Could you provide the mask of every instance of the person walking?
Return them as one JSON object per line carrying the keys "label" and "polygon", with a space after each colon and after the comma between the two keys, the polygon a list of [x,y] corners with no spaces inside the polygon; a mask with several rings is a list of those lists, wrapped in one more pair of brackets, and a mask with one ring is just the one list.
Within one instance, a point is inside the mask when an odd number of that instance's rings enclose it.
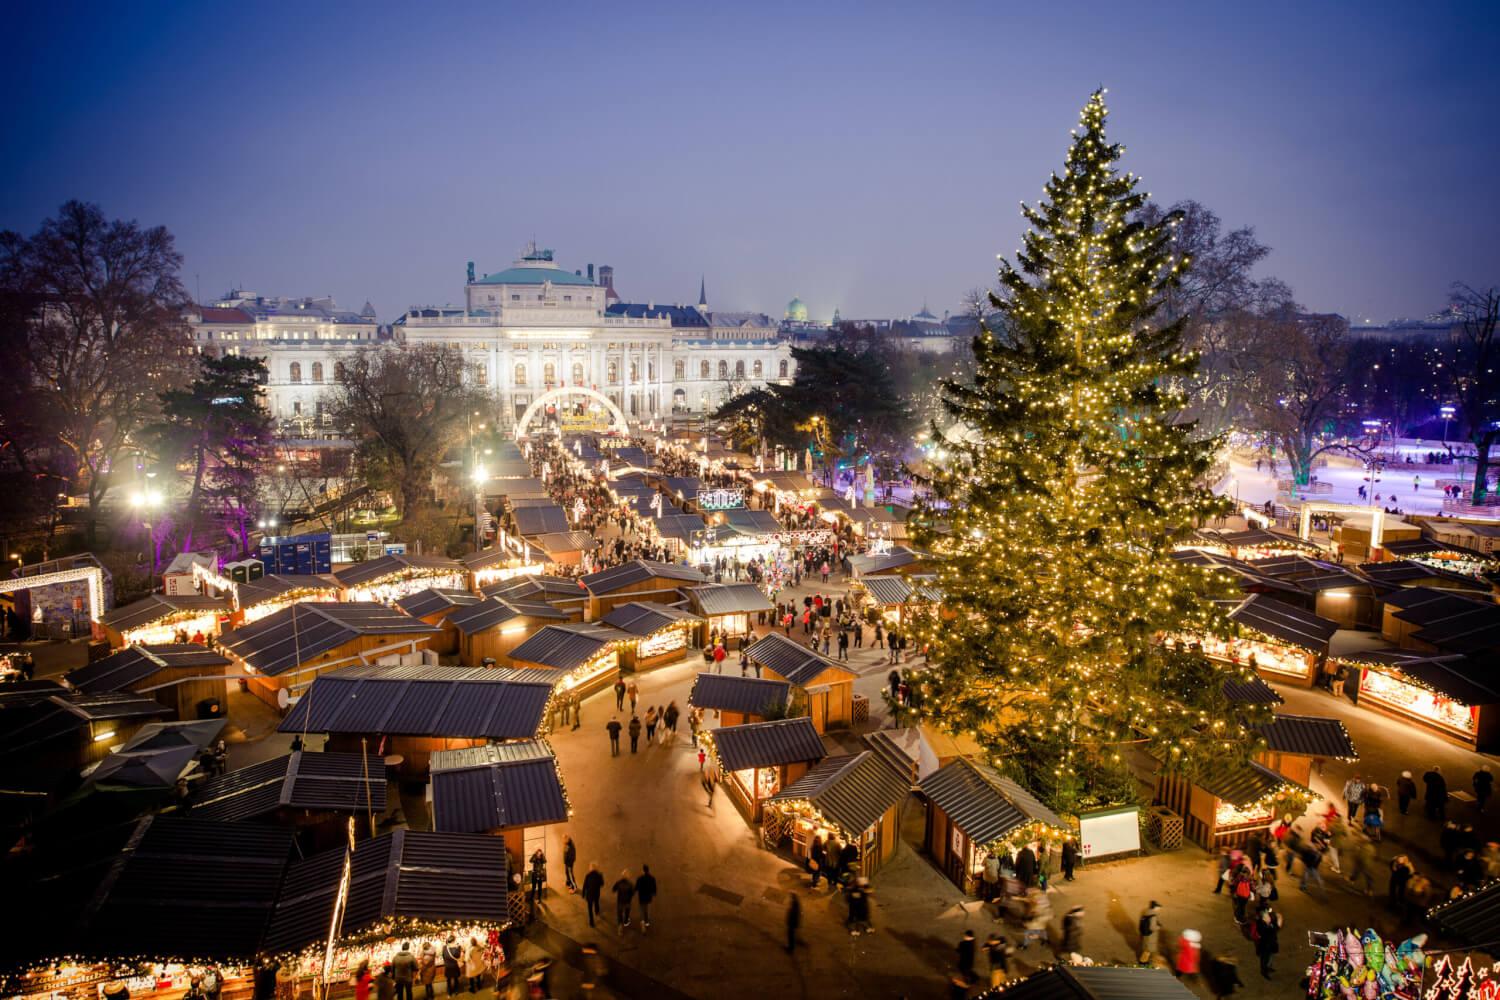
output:
{"label": "person walking", "polygon": [[1265,906],[1253,925],[1253,933],[1256,953],[1259,959],[1261,976],[1269,980],[1274,969],[1272,965],[1274,957],[1279,950],[1279,932],[1283,923],[1282,915],[1269,906]]}
{"label": "person walking", "polygon": [[576,731],[581,725],[581,694],[576,690],[571,697],[571,702],[573,718],[572,731]]}
{"label": "person walking", "polygon": [[636,897],[640,905],[640,909],[643,931],[650,927],[649,908],[657,893],[657,881],[650,872],[649,865],[642,864],[642,875],[636,880],[635,887]]}
{"label": "person walking", "polygon": [[1407,815],[1410,803],[1416,796],[1416,788],[1411,771],[1407,770],[1402,772],[1396,783],[1396,788],[1398,803],[1398,809],[1401,815]]}
{"label": "person walking", "polygon": [[801,921],[801,904],[799,894],[795,891],[791,891],[785,918],[787,938],[784,948],[788,954],[792,954],[798,942],[797,936]]}
{"label": "person walking", "polygon": [[487,963],[484,950],[475,937],[471,937],[466,954],[465,973],[469,980],[469,988],[471,992],[478,993],[482,987],[485,974],[487,970]]}
{"label": "person walking", "polygon": [[1356,774],[1343,785],[1342,793],[1347,809],[1347,820],[1352,823],[1356,818],[1359,809],[1363,802],[1365,787],[1360,775]]}
{"label": "person walking", "polygon": [[882,624],[878,620],[875,626],[872,647],[884,649],[884,633]]}
{"label": "person walking", "polygon": [[811,888],[815,889],[827,863],[827,855],[825,846],[820,835],[815,835],[809,851],[809,866],[812,875]]}
{"label": "person walking", "polygon": [[1430,770],[1423,775],[1425,790],[1424,802],[1427,818],[1442,822],[1446,820],[1446,804],[1448,797],[1445,778],[1439,765],[1434,764]]}
{"label": "person walking", "polygon": [[1472,784],[1476,801],[1476,808],[1480,815],[1484,813],[1486,803],[1493,791],[1493,784],[1494,780],[1490,765],[1486,763],[1479,770],[1475,772],[1472,778]]}
{"label": "person walking", "polygon": [[1064,958],[1074,954],[1081,954],[1082,946],[1084,910],[1083,906],[1073,906],[1064,917],[1063,924],[1063,935],[1061,953]]}
{"label": "person walking", "polygon": [[1407,885],[1415,873],[1415,869],[1405,854],[1395,857],[1389,864],[1391,874],[1388,886],[1388,899],[1397,912],[1401,912],[1405,898]]}
{"label": "person walking", "polygon": [[658,711],[656,706],[651,706],[648,710],[644,719],[646,736],[648,745],[654,744],[656,731],[658,722]]}
{"label": "person walking", "polygon": [[849,633],[845,630],[841,629],[838,636],[838,659],[845,660],[849,660]]}
{"label": "person walking", "polygon": [[642,728],[641,720],[638,716],[632,715],[628,728],[630,740],[630,752],[633,754],[637,753],[638,743]]}
{"label": "person walking", "polygon": [[677,703],[673,700],[669,704],[666,709],[663,717],[663,721],[667,731],[675,736],[680,713]]}
{"label": "person walking", "polygon": [[628,870],[624,870],[612,889],[616,897],[617,907],[617,924],[621,932],[630,926],[631,904],[635,889],[635,885],[631,878]]}
{"label": "person walking", "polygon": [[394,955],[390,963],[394,982],[396,1000],[413,1000],[413,985],[416,978],[418,966],[416,955],[412,952],[410,942],[403,942],[400,950]]}
{"label": "person walking", "polygon": [[570,893],[576,894],[578,887],[574,873],[574,866],[576,862],[576,846],[570,835],[565,835],[564,842],[563,859],[566,885]]}
{"label": "person walking", "polygon": [[966,984],[971,984],[976,980],[975,969],[975,963],[978,944],[973,930],[965,930],[957,945],[957,967]]}
{"label": "person walking", "polygon": [[462,947],[457,940],[455,935],[450,933],[443,947],[441,955],[447,994],[451,997],[457,995],[460,991],[461,969],[464,955]]}
{"label": "person walking", "polygon": [[639,693],[637,685],[633,678],[627,685],[627,693],[630,704],[630,710],[633,716],[635,714]]}
{"label": "person walking", "polygon": [[435,1000],[434,983],[439,962],[439,954],[436,945],[430,941],[424,941],[418,959],[419,967],[418,976],[424,988],[424,1000]]}
{"label": "person walking", "polygon": [[1036,871],[1036,856],[1029,843],[1018,852],[1016,859],[1016,876],[1025,890],[1033,887]]}
{"label": "person walking", "polygon": [[373,981],[377,1000],[394,1000],[396,987],[392,972],[391,963],[387,962],[382,965],[381,970],[375,977]]}
{"label": "person walking", "polygon": [[1307,892],[1307,884],[1310,878],[1316,885],[1323,902],[1328,901],[1319,869],[1325,852],[1318,838],[1314,835],[1302,848],[1301,859],[1304,864],[1304,870],[1299,886],[1300,891]]}
{"label": "person walking", "polygon": [[1061,852],[1061,864],[1064,881],[1074,881],[1074,871],[1078,860],[1079,852],[1077,843],[1071,836],[1065,839]]}
{"label": "person walking", "polygon": [[595,918],[600,912],[600,899],[604,882],[604,878],[598,867],[597,863],[591,863],[589,870],[585,875],[582,885],[582,894],[586,903],[589,924],[590,928],[595,926]]}
{"label": "person walking", "polygon": [[623,710],[624,700],[627,689],[626,683],[622,673],[617,679],[614,685],[614,689],[617,701],[617,710]]}
{"label": "person walking", "polygon": [[1160,917],[1160,904],[1153,899],[1138,920],[1138,929],[1141,939],[1139,962],[1143,965],[1149,964],[1159,949]]}
{"label": "person walking", "polygon": [[695,748],[698,747],[698,738],[701,721],[698,708],[691,708],[688,714],[688,718],[692,739],[692,744]]}
{"label": "person walking", "polygon": [[998,987],[1006,981],[1010,973],[1009,963],[1015,949],[1004,936],[992,931],[983,945],[989,968],[990,987]]}
{"label": "person walking", "polygon": [[622,727],[616,715],[607,725],[606,728],[610,739],[611,747],[611,756],[618,757],[620,750],[620,735]]}
{"label": "person walking", "polygon": [[717,783],[716,771],[709,770],[703,773],[702,784],[707,794],[707,806],[712,809]]}
{"label": "person walking", "polygon": [[1245,986],[1239,975],[1236,961],[1232,955],[1224,954],[1210,960],[1205,970],[1205,977],[1211,994],[1216,1000],[1232,995],[1236,989]]}
{"label": "person walking", "polygon": [[869,884],[866,876],[857,876],[847,893],[849,910],[847,923],[850,927],[850,936],[857,936],[869,930]]}

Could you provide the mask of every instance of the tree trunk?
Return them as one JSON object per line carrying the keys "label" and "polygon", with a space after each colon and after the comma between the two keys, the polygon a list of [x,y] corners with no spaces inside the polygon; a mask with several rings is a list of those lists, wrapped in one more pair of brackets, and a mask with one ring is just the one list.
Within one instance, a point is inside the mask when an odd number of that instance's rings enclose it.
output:
{"label": "tree trunk", "polygon": [[1487,476],[1489,465],[1489,453],[1497,435],[1497,431],[1491,430],[1480,436],[1476,444],[1476,464],[1472,492],[1472,502],[1477,505],[1482,503],[1487,493]]}

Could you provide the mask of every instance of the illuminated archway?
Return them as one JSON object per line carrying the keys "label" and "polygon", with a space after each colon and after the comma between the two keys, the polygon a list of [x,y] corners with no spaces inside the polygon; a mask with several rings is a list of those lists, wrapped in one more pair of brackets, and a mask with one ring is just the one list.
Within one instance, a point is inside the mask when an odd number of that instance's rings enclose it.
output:
{"label": "illuminated archway", "polygon": [[601,393],[589,388],[579,386],[555,388],[544,392],[533,401],[523,413],[517,424],[516,435],[518,439],[528,436],[528,430],[532,419],[548,405],[572,397],[581,397],[604,407],[611,416],[611,429],[623,435],[628,435],[628,424],[625,416],[618,406]]}

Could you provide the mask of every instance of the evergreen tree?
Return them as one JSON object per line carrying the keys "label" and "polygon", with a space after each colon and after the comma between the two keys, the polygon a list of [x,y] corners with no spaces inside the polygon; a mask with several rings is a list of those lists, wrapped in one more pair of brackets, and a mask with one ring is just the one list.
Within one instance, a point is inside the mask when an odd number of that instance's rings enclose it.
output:
{"label": "evergreen tree", "polygon": [[983,326],[974,343],[975,375],[969,383],[944,383],[944,404],[953,423],[938,442],[933,507],[918,538],[945,557],[939,574],[947,615],[926,619],[920,630],[936,668],[925,683],[927,714],[950,730],[972,733],[1021,781],[1059,808],[1129,794],[1122,747],[1137,742],[1171,766],[1248,750],[1220,690],[1224,676],[1193,649],[1166,648],[1164,638],[1223,628],[1223,619],[1202,595],[1213,585],[1201,573],[1170,558],[1173,546],[1222,505],[1197,484],[1210,467],[1216,442],[1194,440],[1192,424],[1172,422],[1197,359],[1181,348],[1179,323],[1153,324],[1153,313],[1185,264],[1169,250],[1173,215],[1145,224],[1136,178],[1115,169],[1123,148],[1106,141],[1103,91],[1088,100],[1062,173],[1048,182],[1043,203],[1022,210],[1031,227],[1016,263],[1001,261],[1000,294],[990,296],[1005,333]]}

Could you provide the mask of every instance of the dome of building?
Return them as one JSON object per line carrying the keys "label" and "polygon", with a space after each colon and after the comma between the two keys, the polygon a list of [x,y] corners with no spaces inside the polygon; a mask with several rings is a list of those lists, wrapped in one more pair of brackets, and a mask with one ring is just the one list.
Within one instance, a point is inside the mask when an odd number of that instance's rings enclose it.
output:
{"label": "dome of building", "polygon": [[786,319],[794,321],[805,322],[808,316],[806,304],[799,297],[795,297],[787,304]]}

